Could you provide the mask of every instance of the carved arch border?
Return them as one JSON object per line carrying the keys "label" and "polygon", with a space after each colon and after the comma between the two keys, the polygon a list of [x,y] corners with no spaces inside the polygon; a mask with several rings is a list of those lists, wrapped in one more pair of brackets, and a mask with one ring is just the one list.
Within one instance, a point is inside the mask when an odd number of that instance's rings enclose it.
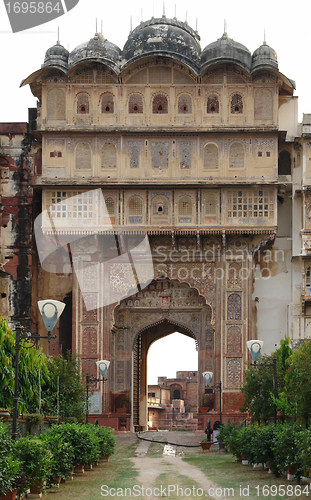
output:
{"label": "carved arch border", "polygon": [[[176,326],[177,331],[179,326],[182,330],[186,330],[190,335],[193,340],[195,340],[196,346],[198,346],[198,340],[196,335],[193,330],[191,330],[188,325],[187,327],[186,325],[175,320],[170,320],[169,318],[165,317],[156,321],[135,330],[132,330],[132,336],[131,340],[132,344],[132,348],[134,345],[138,335],[139,335],[150,328],[163,324],[168,323],[175,326]],[[160,339],[155,339],[155,341],[159,340]]]}
{"label": "carved arch border", "polygon": [[[139,333],[146,330],[151,327],[160,324],[165,321],[169,322],[170,324],[174,324],[188,330],[192,337],[196,340],[193,331],[185,324],[181,322],[179,323],[175,320],[169,318],[169,309],[168,311],[160,307],[156,308],[153,308],[146,306],[145,311],[149,310],[151,312],[161,314],[162,317],[154,322],[148,324],[137,328],[134,337]],[[167,281],[188,285],[189,290],[194,290],[198,293],[198,297],[200,297],[204,300],[204,304],[200,307],[193,308],[199,313],[205,308],[211,311],[210,324],[215,334],[215,311],[212,305],[208,300],[200,291],[199,287],[186,280],[166,277]],[[123,324],[119,326],[116,324],[116,320],[121,304],[120,300],[111,311],[111,332],[114,334],[121,330],[133,330],[130,325],[126,326]],[[144,290],[152,283],[156,283],[164,280],[155,278]],[[185,313],[184,309],[177,310],[175,307],[171,312],[178,312]],[[132,306],[127,306],[127,309],[134,309],[130,314],[135,314],[135,308]],[[132,296],[128,294],[127,299],[122,299],[122,302],[128,299]],[[192,312],[190,309],[186,312]],[[134,296],[137,292],[133,292]]]}

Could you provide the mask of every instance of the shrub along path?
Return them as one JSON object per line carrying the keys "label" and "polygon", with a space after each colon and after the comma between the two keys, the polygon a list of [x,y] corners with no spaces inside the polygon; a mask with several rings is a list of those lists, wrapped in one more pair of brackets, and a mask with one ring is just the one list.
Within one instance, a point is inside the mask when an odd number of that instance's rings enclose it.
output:
{"label": "shrub along path", "polygon": [[92,470],[80,475],[75,475],[74,480],[61,484],[59,489],[48,490],[46,500],[95,500],[105,498],[134,498],[139,500],[164,498],[197,500],[202,497],[207,500],[216,499],[230,500],[236,498],[243,500],[265,499],[269,500],[287,498],[294,500],[303,500],[311,498],[310,486],[301,485],[298,490],[295,482],[290,483],[284,478],[276,478],[267,472],[253,469],[235,462],[234,456],[218,451],[217,447],[209,453],[204,453],[197,448],[176,447],[176,456],[163,456],[164,444],[166,440],[175,443],[192,444],[200,441],[202,436],[192,433],[179,432],[165,433],[152,433],[148,432],[148,439],[163,440],[163,444],[159,443],[151,443],[144,457],[135,457],[135,453],[140,442],[135,435],[130,434],[118,435],[116,452],[110,459],[109,463],[102,463]]}

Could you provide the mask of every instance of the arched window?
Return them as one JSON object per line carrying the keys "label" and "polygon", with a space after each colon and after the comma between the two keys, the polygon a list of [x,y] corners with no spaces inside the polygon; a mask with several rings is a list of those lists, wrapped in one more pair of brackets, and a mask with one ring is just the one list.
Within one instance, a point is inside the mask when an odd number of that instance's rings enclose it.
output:
{"label": "arched window", "polygon": [[190,169],[191,167],[191,151],[190,149],[185,147],[186,148],[182,148],[180,154],[180,168],[183,169]]}
{"label": "arched window", "polygon": [[191,198],[188,196],[183,196],[179,199],[178,204],[178,214],[181,216],[192,216],[193,212],[193,206]]}
{"label": "arched window", "polygon": [[86,93],[79,93],[77,97],[77,114],[89,114],[89,95]]}
{"label": "arched window", "polygon": [[143,214],[143,201],[141,197],[137,195],[133,195],[129,200],[129,214],[130,216],[141,215]]}
{"label": "arched window", "polygon": [[76,149],[75,168],[81,170],[90,170],[91,168],[91,148],[89,143],[85,142],[79,142],[76,147]]}
{"label": "arched window", "polygon": [[139,168],[139,149],[135,147],[133,147],[130,151],[130,168]]}
{"label": "arched window", "polygon": [[107,142],[102,146],[101,155],[101,168],[106,168],[111,169],[116,168],[117,164],[117,152],[116,147],[113,143]]}
{"label": "arched window", "polygon": [[207,113],[213,113],[218,114],[219,112],[219,103],[218,96],[216,95],[209,95],[207,99],[207,109],[206,107]]}
{"label": "arched window", "polygon": [[65,113],[66,109],[65,102],[65,93],[63,89],[53,88],[48,91],[47,96],[47,120],[65,120]]}
{"label": "arched window", "polygon": [[311,267],[309,266],[306,271],[305,285],[308,289],[309,288],[311,287]]}
{"label": "arched window", "polygon": [[231,99],[231,113],[234,114],[239,114],[243,113],[243,99],[242,95],[238,94],[234,94]]}
{"label": "arched window", "polygon": [[241,142],[235,142],[231,144],[229,151],[229,167],[235,169],[240,168],[244,168],[244,148]]}
{"label": "arched window", "polygon": [[152,214],[155,215],[167,215],[168,213],[168,200],[166,197],[160,196],[156,196],[153,201],[152,204]]}
{"label": "arched window", "polygon": [[218,169],[219,165],[219,150],[217,146],[214,144],[210,143],[205,145],[204,149],[203,158],[203,165],[204,169]]}
{"label": "arched window", "polygon": [[176,389],[175,389],[173,393],[173,399],[180,399],[180,390]]}
{"label": "arched window", "polygon": [[178,114],[191,114],[192,112],[192,99],[190,95],[186,94],[182,94],[178,99]]}
{"label": "arched window", "polygon": [[109,93],[105,93],[102,97],[101,106],[101,112],[105,114],[110,113],[108,114],[113,114],[114,112],[114,97],[113,95]]}
{"label": "arched window", "polygon": [[139,94],[131,94],[129,98],[128,108],[128,112],[131,113],[143,113],[143,100],[141,95]]}
{"label": "arched window", "polygon": [[284,150],[280,152],[278,162],[278,175],[291,175],[291,157],[289,152]]}
{"label": "arched window", "polygon": [[157,94],[159,95],[154,96],[153,100],[152,109],[153,114],[167,114],[168,112],[168,101],[166,96],[162,94]]}

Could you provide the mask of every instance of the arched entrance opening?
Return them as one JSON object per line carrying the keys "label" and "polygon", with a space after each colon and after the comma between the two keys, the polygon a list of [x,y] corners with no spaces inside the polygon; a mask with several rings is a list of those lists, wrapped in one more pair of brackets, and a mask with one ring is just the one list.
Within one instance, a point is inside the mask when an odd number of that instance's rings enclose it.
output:
{"label": "arched entrance opening", "polygon": [[197,428],[197,419],[193,417],[197,413],[198,401],[197,393],[198,385],[198,354],[196,342],[189,336],[175,332],[154,342],[149,348],[147,361],[148,377],[148,427],[154,429],[188,428],[189,430]]}
{"label": "arched entrance opening", "polygon": [[[121,401],[131,415],[130,430],[148,429],[148,395],[147,364],[148,350],[155,341],[177,331],[194,339],[198,349],[198,370],[199,374],[207,370],[214,371],[217,366],[214,348],[214,329],[212,323],[212,311],[205,299],[195,288],[191,288],[188,284],[174,280],[165,279],[151,282],[146,288],[120,303],[115,309],[112,342],[111,377],[112,384],[111,393],[113,411],[117,411]],[[203,377],[198,376],[198,397],[204,393]]]}

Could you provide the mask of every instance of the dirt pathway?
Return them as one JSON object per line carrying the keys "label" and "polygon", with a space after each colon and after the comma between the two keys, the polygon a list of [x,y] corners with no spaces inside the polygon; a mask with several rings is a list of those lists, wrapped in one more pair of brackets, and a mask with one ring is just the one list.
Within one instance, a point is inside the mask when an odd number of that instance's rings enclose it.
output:
{"label": "dirt pathway", "polygon": [[[143,497],[149,500],[155,500],[160,497],[181,498],[187,498],[190,500],[195,500],[199,498],[230,500],[225,495],[225,489],[224,491],[207,478],[197,467],[183,461],[181,457],[176,454],[170,453],[165,453],[162,457],[156,458],[149,458],[143,454],[137,454],[137,456],[130,459],[139,473],[137,480],[143,485],[145,494]],[[179,487],[177,477],[180,476],[196,482],[197,486],[186,487],[188,486]],[[169,474],[170,479],[169,483],[161,484],[161,480],[165,474]],[[183,483],[187,483],[186,479]]]}

